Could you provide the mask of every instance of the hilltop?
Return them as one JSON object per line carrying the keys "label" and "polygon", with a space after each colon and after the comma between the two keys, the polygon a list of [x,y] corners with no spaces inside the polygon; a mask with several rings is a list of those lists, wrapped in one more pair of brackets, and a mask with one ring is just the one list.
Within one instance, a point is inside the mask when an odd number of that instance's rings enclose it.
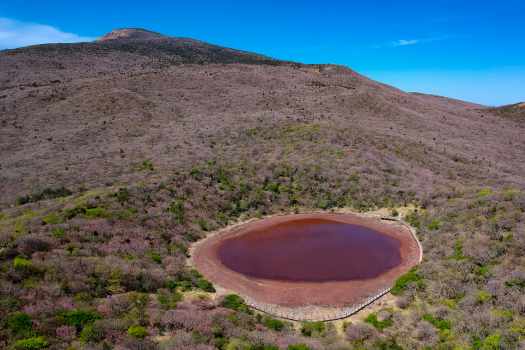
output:
{"label": "hilltop", "polygon": [[167,37],[159,33],[139,28],[123,28],[121,29],[116,29],[106,34],[97,40],[98,42],[102,42],[114,40],[149,40],[162,39]]}

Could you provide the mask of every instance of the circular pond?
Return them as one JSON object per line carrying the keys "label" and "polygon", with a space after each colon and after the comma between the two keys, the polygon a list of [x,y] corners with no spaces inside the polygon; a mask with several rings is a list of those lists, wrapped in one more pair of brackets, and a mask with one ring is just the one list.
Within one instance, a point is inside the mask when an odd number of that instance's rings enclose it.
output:
{"label": "circular pond", "polygon": [[247,276],[255,278],[297,282],[316,282],[339,281],[374,278],[401,263],[400,243],[397,239],[368,227],[322,218],[306,218],[302,219],[294,219],[259,229],[250,230],[241,235],[224,240],[218,248],[218,258],[227,268]]}
{"label": "circular pond", "polygon": [[254,307],[274,315],[299,320],[333,319],[352,313],[356,306],[362,305],[391,287],[395,280],[420,262],[422,254],[420,246],[408,227],[399,222],[355,214],[314,213],[274,216],[238,224],[213,233],[191,247],[191,264],[216,286],[221,293],[236,293],[242,296]]}

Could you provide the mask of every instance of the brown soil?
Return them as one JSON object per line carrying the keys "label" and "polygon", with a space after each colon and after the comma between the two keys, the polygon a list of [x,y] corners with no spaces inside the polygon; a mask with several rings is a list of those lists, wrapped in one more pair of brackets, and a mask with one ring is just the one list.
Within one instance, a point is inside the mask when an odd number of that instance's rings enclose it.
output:
{"label": "brown soil", "polygon": [[[316,214],[304,214],[277,216],[251,222],[221,231],[198,243],[194,248],[192,255],[192,262],[203,275],[217,285],[263,304],[272,304],[287,307],[298,307],[312,305],[337,307],[360,303],[365,299],[392,285],[395,279],[419,263],[421,255],[420,247],[407,227],[397,222],[386,221],[375,218],[359,216],[355,214],[336,214],[318,213]],[[401,264],[380,275],[376,278],[360,280],[325,282],[291,282],[253,278],[241,274],[227,268],[221,263],[218,254],[218,249],[224,240],[291,220],[292,219],[324,219],[363,226],[397,239],[400,243]]]}

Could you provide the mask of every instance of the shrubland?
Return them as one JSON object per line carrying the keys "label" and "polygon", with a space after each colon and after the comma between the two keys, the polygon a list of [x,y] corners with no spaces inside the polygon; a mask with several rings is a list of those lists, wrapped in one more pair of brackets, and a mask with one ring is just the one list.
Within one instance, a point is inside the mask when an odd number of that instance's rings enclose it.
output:
{"label": "shrubland", "polygon": [[[192,41],[156,46],[152,43],[43,45],[0,53],[2,104],[0,231],[0,348],[13,349],[297,349],[517,349],[525,347],[525,195],[523,125],[478,106],[433,96],[410,94],[370,81],[349,69],[330,65],[301,65],[235,55],[229,50],[205,46],[194,50]],[[424,251],[423,263],[394,282],[392,305],[379,310],[362,310],[343,330],[330,323],[293,324],[254,312],[237,294],[217,297],[213,284],[186,264],[191,245],[215,230],[246,219],[281,213],[342,209],[363,212],[380,209],[414,226]]]}
{"label": "shrubland", "polygon": [[[521,268],[523,263],[525,194],[517,189],[506,188],[490,190],[462,187],[424,197],[372,186],[373,179],[354,173],[350,175],[316,167],[301,167],[282,162],[263,167],[244,162],[233,164],[214,160],[194,166],[190,171],[176,173],[165,181],[125,187],[109,188],[71,195],[60,201],[49,201],[18,206],[3,211],[1,288],[2,337],[17,348],[60,347],[112,346],[120,344],[129,348],[207,346],[223,348],[297,347],[322,348],[343,345],[348,347],[383,348],[458,347],[479,349],[517,347],[525,333],[525,276]],[[338,335],[323,323],[304,323],[298,331],[279,320],[253,313],[238,295],[229,295],[216,302],[213,297],[215,289],[202,275],[186,266],[187,247],[213,230],[241,219],[276,213],[347,207],[357,210],[401,206],[408,202],[416,206],[404,217],[417,231],[425,251],[423,263],[398,279],[391,290],[398,300],[385,319],[384,312],[365,314],[360,322],[347,327],[345,336]],[[29,211],[33,213],[25,223],[26,233],[20,234],[13,230],[17,219]],[[58,219],[51,223],[42,219],[52,214]],[[123,211],[132,213],[123,217]]]}

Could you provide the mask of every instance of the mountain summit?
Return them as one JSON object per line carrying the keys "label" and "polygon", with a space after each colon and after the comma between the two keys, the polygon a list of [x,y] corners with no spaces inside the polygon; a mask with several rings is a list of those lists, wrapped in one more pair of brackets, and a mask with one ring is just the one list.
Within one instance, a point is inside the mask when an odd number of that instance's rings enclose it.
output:
{"label": "mountain summit", "polygon": [[140,28],[119,28],[121,29],[116,29],[106,34],[96,41],[101,42],[115,40],[149,40],[165,38],[167,37],[159,33]]}

